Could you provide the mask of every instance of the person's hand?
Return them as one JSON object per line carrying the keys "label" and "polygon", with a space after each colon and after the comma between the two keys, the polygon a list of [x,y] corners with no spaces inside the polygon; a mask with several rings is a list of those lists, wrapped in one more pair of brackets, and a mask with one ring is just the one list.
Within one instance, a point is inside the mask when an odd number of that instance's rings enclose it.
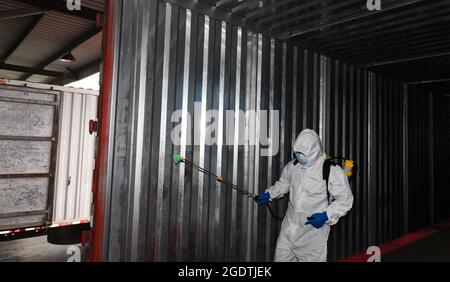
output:
{"label": "person's hand", "polygon": [[307,218],[307,220],[305,223],[305,225],[311,224],[313,226],[318,229],[322,227],[328,219],[327,213],[325,212],[321,212],[323,213],[316,213]]}
{"label": "person's hand", "polygon": [[263,192],[261,193],[255,198],[256,202],[260,205],[265,205],[269,202],[270,198],[270,193],[268,192]]}

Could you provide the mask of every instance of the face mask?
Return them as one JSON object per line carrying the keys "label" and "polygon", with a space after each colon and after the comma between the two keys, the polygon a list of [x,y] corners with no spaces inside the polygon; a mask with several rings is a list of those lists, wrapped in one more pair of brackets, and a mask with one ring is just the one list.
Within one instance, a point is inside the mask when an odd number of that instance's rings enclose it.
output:
{"label": "face mask", "polygon": [[300,153],[297,153],[295,154],[296,158],[300,164],[306,166],[308,163],[308,159],[307,157]]}

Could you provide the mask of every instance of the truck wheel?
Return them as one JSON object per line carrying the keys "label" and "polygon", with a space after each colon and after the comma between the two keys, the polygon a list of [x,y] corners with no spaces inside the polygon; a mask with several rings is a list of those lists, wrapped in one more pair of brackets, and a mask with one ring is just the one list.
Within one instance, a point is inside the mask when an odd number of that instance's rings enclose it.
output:
{"label": "truck wheel", "polygon": [[59,245],[68,245],[77,244],[81,243],[81,236],[82,232],[89,229],[89,224],[78,224],[76,225],[72,225],[55,228],[49,228],[47,231],[47,242],[52,244]]}

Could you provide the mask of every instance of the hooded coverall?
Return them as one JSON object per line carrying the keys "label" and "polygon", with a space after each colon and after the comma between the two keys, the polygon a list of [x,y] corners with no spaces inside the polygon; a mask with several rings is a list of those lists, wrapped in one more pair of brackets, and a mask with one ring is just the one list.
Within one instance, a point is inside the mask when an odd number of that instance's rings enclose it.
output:
{"label": "hooded coverall", "polygon": [[[279,180],[270,188],[266,190],[270,195],[271,200],[283,197],[286,193],[290,193],[288,207],[277,242],[274,261],[317,261],[322,262],[327,260],[327,242],[331,226],[337,223],[340,217],[344,216],[351,208],[353,203],[353,197],[347,177],[339,166],[331,166],[328,187],[330,195],[334,200],[329,205],[327,194],[326,182],[323,178],[322,169],[326,156],[322,148],[322,144],[317,134],[312,130],[306,129],[299,134],[294,144],[293,151],[303,153],[308,159],[308,164],[304,165],[292,161],[285,166]],[[326,211],[328,221],[321,228],[317,229],[311,225],[305,225],[306,219],[315,213],[320,213]]]}

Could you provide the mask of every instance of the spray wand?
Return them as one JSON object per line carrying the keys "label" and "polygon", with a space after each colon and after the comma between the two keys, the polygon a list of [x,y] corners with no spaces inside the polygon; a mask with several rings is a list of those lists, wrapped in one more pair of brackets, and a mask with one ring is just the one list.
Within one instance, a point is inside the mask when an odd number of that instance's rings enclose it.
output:
{"label": "spray wand", "polygon": [[[212,177],[218,182],[225,185],[226,187],[230,187],[240,193],[248,197],[249,197],[253,198],[256,202],[258,196],[254,193],[251,193],[247,191],[241,189],[237,186],[232,183],[229,182],[221,176],[219,176],[197,165],[186,159],[182,156],[178,154],[177,154],[173,156],[173,161],[175,165],[179,165],[181,162],[201,172],[210,177]],[[283,218],[276,215],[272,210],[269,204],[267,204],[267,206],[272,216],[278,219],[282,220]]]}

